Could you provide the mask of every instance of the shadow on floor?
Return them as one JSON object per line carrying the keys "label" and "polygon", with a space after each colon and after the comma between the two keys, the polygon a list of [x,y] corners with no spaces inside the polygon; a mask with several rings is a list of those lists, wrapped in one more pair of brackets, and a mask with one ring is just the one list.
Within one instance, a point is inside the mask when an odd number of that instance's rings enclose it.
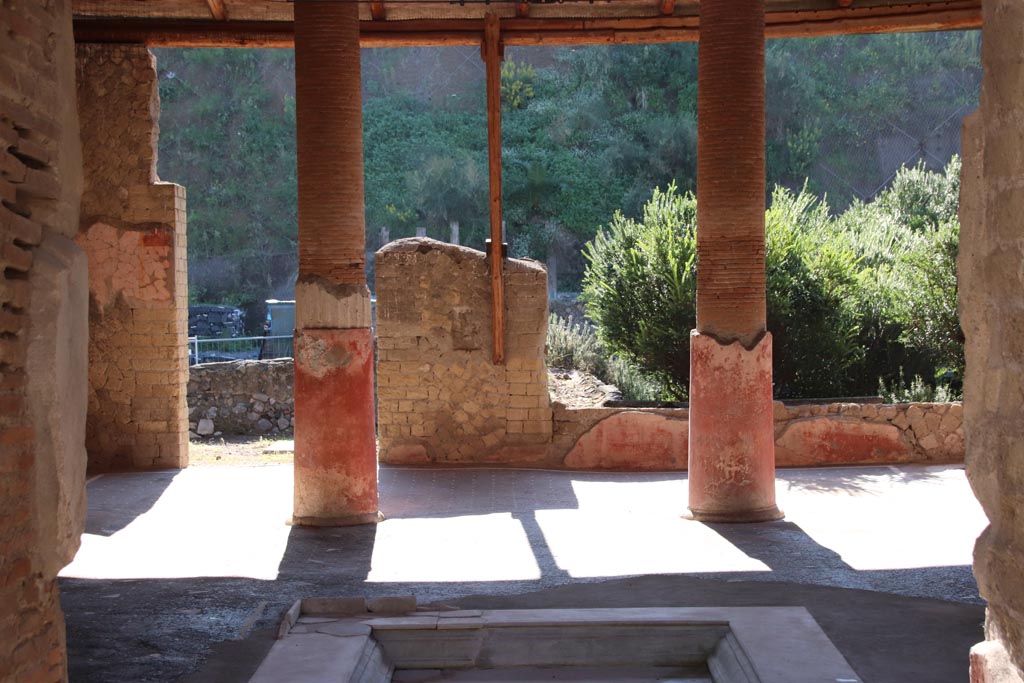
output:
{"label": "shadow on floor", "polygon": [[99,475],[88,482],[86,491],[88,508],[85,533],[106,536],[110,536],[125,528],[138,517],[150,510],[180,473],[180,469],[166,471],[116,474],[116,476]]}
{"label": "shadow on floor", "polygon": [[[767,572],[723,572],[712,575],[660,575],[613,579],[580,579],[561,569],[537,522],[536,511],[579,508],[579,501],[568,477],[517,471],[437,477],[435,471],[381,470],[382,508],[393,519],[508,513],[521,523],[541,572],[538,579],[506,581],[394,582],[369,581],[379,529],[376,525],[327,529],[291,528],[276,580],[217,578],[114,580],[61,579],[62,601],[66,614],[71,680],[80,683],[115,681],[183,681],[187,683],[245,683],[271,645],[281,614],[300,597],[416,595],[421,602],[475,608],[633,607],[658,606],[805,606],[866,683],[957,682],[966,679],[968,647],[982,639],[983,605],[897,595],[893,591],[912,591],[915,584],[970,580],[969,566],[859,572],[792,522],[744,525],[706,525],[730,544],[769,567]],[[90,483],[89,533],[112,533],[150,509],[174,477],[174,473],[150,473]],[[611,483],[617,481],[679,482],[681,475],[572,475],[572,480]],[[400,483],[418,494],[396,496]],[[432,484],[425,480],[409,484],[416,477],[434,477]]]}

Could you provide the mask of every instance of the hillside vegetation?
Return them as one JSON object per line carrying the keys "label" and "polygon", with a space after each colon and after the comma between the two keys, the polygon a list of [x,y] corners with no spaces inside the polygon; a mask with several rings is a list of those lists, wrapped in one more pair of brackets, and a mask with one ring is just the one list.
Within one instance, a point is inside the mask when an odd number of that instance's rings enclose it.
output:
{"label": "hillside vegetation", "polygon": [[[619,210],[625,218],[639,218],[653,188],[674,184],[681,193],[695,189],[696,44],[670,44],[562,49],[510,49],[503,70],[504,211],[513,255],[544,259],[556,253],[562,289],[578,290],[584,264],[579,251]],[[287,50],[164,50],[157,50],[162,101],[160,175],[188,189],[190,290],[193,301],[236,305],[278,294],[296,269],[296,214],[294,61]],[[820,197],[835,211],[876,196],[903,164],[941,170],[959,147],[959,121],[976,103],[980,74],[978,33],[946,33],[770,41],[767,52],[768,184]],[[450,220],[460,222],[461,242],[480,248],[487,229],[486,131],[482,64],[472,48],[363,50],[366,203],[368,247],[376,248],[380,227],[388,227],[392,239],[413,234],[422,225],[430,235],[447,240]]]}

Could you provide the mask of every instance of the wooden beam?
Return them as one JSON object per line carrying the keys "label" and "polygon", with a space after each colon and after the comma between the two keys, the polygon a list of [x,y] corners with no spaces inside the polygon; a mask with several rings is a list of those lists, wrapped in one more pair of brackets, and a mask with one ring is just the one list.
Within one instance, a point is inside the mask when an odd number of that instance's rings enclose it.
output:
{"label": "wooden beam", "polygon": [[371,18],[375,21],[384,21],[386,17],[385,5],[383,1],[375,1],[370,3]]}
{"label": "wooden beam", "polygon": [[670,16],[674,14],[675,6],[675,0],[661,0],[659,10],[661,15],[666,16]]}
{"label": "wooden beam", "polygon": [[[774,12],[766,14],[766,37],[771,38],[812,37],[842,34],[981,29],[981,0],[960,0],[936,5],[925,3],[895,7],[855,7],[813,12]],[[77,42],[140,43],[155,47],[291,47],[295,44],[292,23],[283,21],[141,20],[79,18],[73,23]],[[501,41],[503,45],[563,45],[683,42],[696,40],[699,23],[697,16],[668,16],[638,19],[550,20],[530,18],[502,19]],[[361,46],[366,47],[394,47],[480,45],[485,23],[480,20],[430,20],[426,21],[365,21],[361,23]]]}
{"label": "wooden beam", "polygon": [[530,8],[530,2],[516,2],[516,17],[525,18],[529,16]]}
{"label": "wooden beam", "polygon": [[227,9],[223,0],[206,0],[210,12],[214,19],[221,21],[226,21],[228,18],[228,14]]}
{"label": "wooden beam", "polygon": [[483,55],[485,61],[488,152],[490,224],[490,246],[489,259],[491,278],[492,304],[493,363],[499,365],[505,363],[505,298],[503,274],[502,189],[501,166],[502,159],[501,140],[501,37],[500,20],[496,14],[488,14],[484,24]]}

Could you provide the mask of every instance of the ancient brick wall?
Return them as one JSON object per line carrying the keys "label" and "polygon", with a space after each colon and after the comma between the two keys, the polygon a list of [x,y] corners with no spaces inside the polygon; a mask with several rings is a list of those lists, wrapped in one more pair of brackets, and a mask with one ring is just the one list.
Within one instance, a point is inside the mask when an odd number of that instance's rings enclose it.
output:
{"label": "ancient brick wall", "polygon": [[217,434],[260,435],[291,435],[294,424],[293,413],[294,361],[290,358],[256,361],[240,361],[202,364],[191,367],[188,385],[189,430],[197,436],[209,436]]}
{"label": "ancient brick wall", "polygon": [[960,219],[959,289],[961,324],[966,338],[964,398],[967,476],[990,522],[976,543],[974,569],[981,595],[988,602],[984,641],[971,651],[971,683],[1008,683],[1024,680],[1024,509],[1024,361],[1024,223],[1020,220],[1024,210],[1024,145],[1021,135],[1024,125],[1024,5],[1018,0],[987,0],[983,3],[982,82],[979,110],[964,120]]}
{"label": "ancient brick wall", "polygon": [[70,239],[78,228],[78,201],[81,189],[81,165],[74,97],[74,53],[69,0],[5,3],[0,8],[0,181],[0,469],[0,681],[46,683],[66,680],[63,620],[59,605],[55,573],[74,556],[84,524],[84,395],[77,390],[85,383],[85,299],[77,296],[85,277],[85,258]]}
{"label": "ancient brick wall", "polygon": [[424,238],[394,241],[376,253],[378,424],[381,462],[393,463],[456,463],[497,462],[525,464],[546,459],[553,427],[544,356],[547,319],[546,271],[536,262],[511,259],[506,262],[506,365],[492,364],[491,290],[486,256],[481,252]]}
{"label": "ancient brick wall", "polygon": [[188,372],[186,343],[187,305],[185,195],[183,187],[159,182],[156,171],[159,104],[154,57],[141,46],[85,44],[77,47],[78,106],[81,123],[85,184],[82,197],[80,230],[77,240],[89,257],[90,355],[87,442],[90,470],[184,467],[187,463],[186,381]]}

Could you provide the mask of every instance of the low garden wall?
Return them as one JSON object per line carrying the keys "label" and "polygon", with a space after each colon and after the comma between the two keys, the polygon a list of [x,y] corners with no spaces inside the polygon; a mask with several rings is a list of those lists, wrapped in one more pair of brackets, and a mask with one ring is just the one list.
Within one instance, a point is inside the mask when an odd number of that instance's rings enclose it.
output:
{"label": "low garden wall", "polygon": [[190,367],[187,395],[190,437],[223,435],[291,435],[293,426],[293,362],[291,358],[257,361],[241,361],[201,364]]}
{"label": "low garden wall", "polygon": [[[688,455],[688,409],[620,407],[571,408],[554,401],[543,439],[527,448],[487,448],[448,433],[443,441],[425,432],[381,438],[380,462],[407,465],[483,464],[589,470],[658,471],[686,470]],[[910,403],[902,404],[842,403],[787,405],[775,402],[776,465],[782,467],[963,462],[963,411],[961,403]],[[192,367],[188,387],[190,431],[193,438],[220,435],[288,435],[292,434],[293,368],[291,359],[202,364]],[[381,421],[379,431],[389,426]],[[425,399],[405,398],[411,402]]]}
{"label": "low garden wall", "polygon": [[[964,453],[962,403],[867,404],[839,403],[788,406],[775,402],[776,466],[797,467],[915,463],[954,463],[963,461]],[[688,410],[684,408],[667,409],[599,408],[573,409],[554,404],[554,434],[547,465],[564,469],[645,470],[686,470],[688,455]]]}

